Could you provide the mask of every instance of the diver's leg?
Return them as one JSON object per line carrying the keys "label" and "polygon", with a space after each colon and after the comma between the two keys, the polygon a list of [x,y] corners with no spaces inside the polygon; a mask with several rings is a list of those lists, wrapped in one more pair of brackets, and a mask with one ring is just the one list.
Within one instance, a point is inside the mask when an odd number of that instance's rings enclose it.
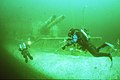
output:
{"label": "diver's leg", "polygon": [[23,56],[25,59],[26,64],[28,61],[27,55],[23,55]]}
{"label": "diver's leg", "polygon": [[103,44],[97,48],[97,49],[99,53],[100,49],[105,47],[108,46],[105,42],[104,44]]}
{"label": "diver's leg", "polygon": [[33,58],[29,53],[28,57],[32,60],[33,60]]}
{"label": "diver's leg", "polygon": [[99,53],[97,49],[93,46],[89,46],[88,49],[88,50],[93,56],[98,57],[109,57],[112,62],[112,57],[110,53],[109,54],[107,53]]}
{"label": "diver's leg", "polygon": [[93,56],[98,57],[109,57],[112,62],[112,57],[110,53],[101,53],[97,52],[99,53],[94,53]]}
{"label": "diver's leg", "polygon": [[111,44],[107,42],[104,43],[104,44],[97,48],[97,49],[99,53],[100,49],[105,47],[108,46],[114,50],[115,50],[114,45]]}
{"label": "diver's leg", "polygon": [[27,56],[32,60],[33,60],[33,57],[29,54],[31,53],[27,52]]}

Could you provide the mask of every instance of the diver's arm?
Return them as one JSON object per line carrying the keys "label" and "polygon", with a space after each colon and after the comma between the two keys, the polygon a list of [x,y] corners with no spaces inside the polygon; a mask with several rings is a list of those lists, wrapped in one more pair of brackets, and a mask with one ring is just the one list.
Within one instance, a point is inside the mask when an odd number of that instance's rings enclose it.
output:
{"label": "diver's arm", "polygon": [[67,47],[72,45],[73,43],[71,38],[69,38],[65,41],[67,41],[67,44],[61,48],[63,49],[63,50]]}
{"label": "diver's arm", "polygon": [[73,45],[68,43],[66,45],[62,47],[63,50],[67,47],[71,45]]}

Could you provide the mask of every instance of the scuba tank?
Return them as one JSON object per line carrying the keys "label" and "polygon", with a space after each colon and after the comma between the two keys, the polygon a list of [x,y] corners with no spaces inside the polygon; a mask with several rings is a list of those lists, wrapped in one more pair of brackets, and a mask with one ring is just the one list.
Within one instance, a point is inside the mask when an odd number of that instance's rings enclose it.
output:
{"label": "scuba tank", "polygon": [[22,50],[26,49],[27,48],[25,43],[23,42],[19,44],[19,49]]}
{"label": "scuba tank", "polygon": [[83,29],[80,29],[81,34],[82,38],[86,41],[89,41],[90,37],[87,32]]}

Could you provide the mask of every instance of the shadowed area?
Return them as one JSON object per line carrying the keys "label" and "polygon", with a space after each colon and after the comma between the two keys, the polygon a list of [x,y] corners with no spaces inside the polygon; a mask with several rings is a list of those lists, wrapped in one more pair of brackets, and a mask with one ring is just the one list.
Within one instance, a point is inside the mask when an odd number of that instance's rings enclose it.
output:
{"label": "shadowed area", "polygon": [[[0,79],[120,79],[120,28],[120,0],[0,0],[0,56]],[[97,47],[104,43],[104,42],[108,42],[114,45],[117,50],[116,52],[110,52],[109,49],[105,48],[100,52],[111,53],[113,57],[113,61],[112,63],[108,57],[94,57],[88,52],[78,51],[73,49],[73,46],[69,47],[64,50],[61,50],[61,46],[65,45],[64,39],[66,39],[68,32],[72,28],[76,28],[78,29],[83,28],[87,29],[91,37],[92,37],[91,42]],[[33,60],[28,59],[28,63],[25,63],[23,56],[19,50],[18,50],[20,41],[27,42],[28,40],[32,42],[29,49],[30,54],[33,56]]]}
{"label": "shadowed area", "polygon": [[[7,64],[6,63],[6,67],[1,67],[4,69],[6,68],[5,72],[6,71],[10,73],[2,74],[3,77],[8,76],[8,78],[28,78],[39,79],[43,78],[52,79],[119,79],[120,77],[118,74],[120,74],[119,67],[120,67],[120,63],[119,62],[120,58],[118,57],[113,57],[113,64],[108,57],[93,57],[90,53],[80,52],[72,52],[72,53],[69,51],[54,51],[56,50],[51,51],[47,50],[45,51],[42,50],[38,47],[33,46],[33,48],[30,48],[30,52],[34,59],[32,60],[30,60],[30,58],[28,63],[25,63],[24,59],[18,50],[16,50],[17,48],[17,46],[12,44],[11,46],[11,44],[6,46],[5,47],[8,52],[6,55],[5,54],[3,55],[7,57],[9,56],[9,62],[7,62],[11,69],[13,69],[13,71],[11,72],[9,71],[12,71],[7,68]],[[6,56],[7,54],[8,56]],[[112,66],[110,65],[112,64]]]}

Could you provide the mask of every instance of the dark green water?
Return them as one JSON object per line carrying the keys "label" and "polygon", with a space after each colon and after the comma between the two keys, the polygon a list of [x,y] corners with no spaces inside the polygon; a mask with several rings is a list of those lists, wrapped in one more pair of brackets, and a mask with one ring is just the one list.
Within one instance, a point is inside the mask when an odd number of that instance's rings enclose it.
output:
{"label": "dark green water", "polygon": [[[85,27],[90,32],[91,36],[96,37],[102,37],[102,40],[94,40],[92,41],[96,44],[101,44],[106,41],[116,45],[117,44],[117,40],[120,39],[120,0],[0,0],[0,32],[1,50],[5,44],[6,46],[8,42],[9,43],[13,43],[18,44],[20,40],[27,40],[29,36],[33,41],[41,37],[47,38],[45,37],[53,37],[53,35],[57,35],[54,37],[66,37],[67,35],[68,30],[71,28],[78,28]],[[55,30],[52,35],[48,33],[48,35],[44,35],[41,33],[40,32],[40,28],[41,30],[43,24],[53,15],[54,15],[57,17],[63,15],[65,19],[53,26],[57,26],[57,30],[54,28]],[[2,50],[0,51],[4,51],[0,53],[7,53],[6,51]],[[49,44],[50,45],[52,44],[50,43],[45,47],[49,48]]]}

